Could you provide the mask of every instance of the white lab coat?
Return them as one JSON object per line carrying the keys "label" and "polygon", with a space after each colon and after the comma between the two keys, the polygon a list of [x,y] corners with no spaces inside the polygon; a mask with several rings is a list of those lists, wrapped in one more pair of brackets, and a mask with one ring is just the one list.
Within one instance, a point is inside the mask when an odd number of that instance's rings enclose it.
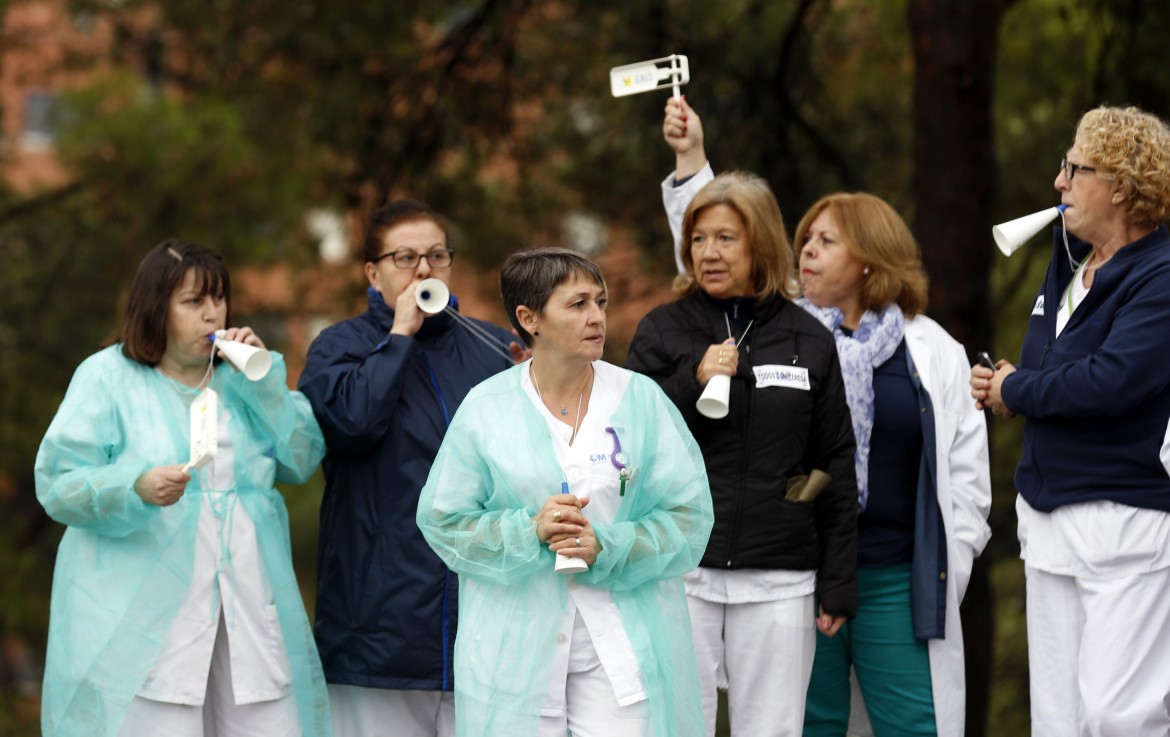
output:
{"label": "white lab coat", "polygon": [[[987,432],[983,413],[976,409],[967,389],[970,370],[965,349],[931,318],[919,315],[905,322],[905,341],[922,383],[930,396],[935,422],[937,479],[936,486],[946,539],[949,574],[947,583],[945,638],[928,640],[928,649],[938,737],[963,737],[965,730],[965,705],[966,699],[964,653],[959,607],[968,585],[974,558],[981,553],[992,533],[986,521],[991,503]],[[854,702],[849,732],[864,737],[873,734],[854,678]]]}
{"label": "white lab coat", "polygon": [[[930,396],[936,425],[937,492],[947,543],[948,564],[947,603],[945,638],[928,641],[928,646],[938,737],[963,737],[965,726],[965,666],[959,607],[967,587],[974,558],[981,553],[992,533],[986,521],[991,506],[991,495],[986,424],[982,411],[976,410],[968,388],[970,368],[964,347],[932,319],[920,315],[906,321],[905,340],[920,378]],[[697,192],[715,177],[709,163],[682,186],[673,186],[673,173],[662,182],[663,200],[673,235],[676,261],[681,273],[680,242],[682,221],[686,208]],[[873,734],[854,678],[854,702],[849,732],[865,737]]]}

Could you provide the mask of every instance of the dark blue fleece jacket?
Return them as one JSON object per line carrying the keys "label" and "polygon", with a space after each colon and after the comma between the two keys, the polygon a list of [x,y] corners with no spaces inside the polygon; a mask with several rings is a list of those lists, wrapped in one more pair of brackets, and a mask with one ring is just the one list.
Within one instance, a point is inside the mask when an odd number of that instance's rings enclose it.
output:
{"label": "dark blue fleece jacket", "polygon": [[[311,403],[328,445],[324,465],[326,485],[321,508],[315,636],[328,683],[403,690],[453,690],[452,666],[457,614],[457,581],[428,546],[415,522],[418,498],[451,418],[471,387],[512,364],[443,312],[427,319],[414,337],[388,335],[395,314],[376,291],[370,290],[369,311],[325,330],[312,344],[298,387]],[[504,347],[515,337],[496,326],[475,320]]]}
{"label": "dark blue fleece jacket", "polygon": [[[1063,505],[1105,499],[1130,506],[1170,511],[1170,477],[1159,456],[1170,420],[1170,236],[1164,226],[1122,248],[1097,271],[1092,287],[1058,338],[1055,334],[1056,312],[1073,274],[1058,227],[1055,231],[1054,254],[1041,290],[1034,303],[1018,370],[1003,381],[1002,396],[1008,408],[1025,417],[1023,450],[1015,479],[1019,492],[1034,509],[1047,512]],[[1089,253],[1089,245],[1070,239],[1073,258],[1079,262]]]}

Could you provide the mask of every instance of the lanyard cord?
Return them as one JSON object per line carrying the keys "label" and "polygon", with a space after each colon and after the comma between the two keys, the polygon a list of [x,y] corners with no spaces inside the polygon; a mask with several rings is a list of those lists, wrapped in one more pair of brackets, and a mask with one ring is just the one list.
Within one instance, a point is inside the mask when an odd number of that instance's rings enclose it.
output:
{"label": "lanyard cord", "polygon": [[1072,256],[1068,238],[1068,233],[1066,225],[1065,214],[1064,210],[1062,208],[1059,212],[1062,225],[1062,234],[1063,242],[1070,267],[1075,271],[1078,267],[1076,260]]}
{"label": "lanyard cord", "polygon": [[1077,305],[1073,305],[1073,294],[1079,279],[1083,287],[1083,275],[1088,263],[1093,257],[1093,251],[1074,269],[1073,277],[1068,286],[1066,294],[1066,299],[1068,311],[1070,318]]}
{"label": "lanyard cord", "polygon": [[[219,558],[214,574],[214,582],[211,604],[211,617],[215,618],[221,599],[227,599],[221,595],[219,582],[220,576],[226,569],[228,573],[231,591],[231,603],[227,610],[226,622],[230,631],[235,627],[238,599],[238,584],[231,543],[234,527],[234,513],[238,498],[237,489],[219,490],[209,489],[206,484],[208,469],[214,468],[216,462],[213,458],[210,464],[197,470],[201,491],[214,493],[206,495],[212,513],[219,522],[217,531]],[[214,370],[214,361],[217,350],[213,340],[213,347],[208,363],[208,367],[199,385],[200,390],[209,386]]]}
{"label": "lanyard cord", "polygon": [[[739,348],[754,323],[754,317],[748,324],[741,335],[739,340],[735,341],[735,347]],[[734,337],[732,333],[728,316],[725,311],[724,315],[726,327],[727,325],[728,338],[734,340]]]}
{"label": "lanyard cord", "polygon": [[463,326],[475,337],[493,351],[511,363],[516,363],[511,351],[500,343],[489,331],[477,324],[470,318],[447,306],[443,310],[458,324]]}

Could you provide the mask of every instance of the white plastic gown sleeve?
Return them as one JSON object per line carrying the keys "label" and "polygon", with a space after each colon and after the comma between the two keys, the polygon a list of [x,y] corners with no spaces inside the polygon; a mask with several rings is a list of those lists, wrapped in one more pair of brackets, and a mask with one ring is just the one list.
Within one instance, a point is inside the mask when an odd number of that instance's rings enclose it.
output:
{"label": "white plastic gown sleeve", "polygon": [[[549,671],[567,608],[569,577],[553,573],[554,555],[538,539],[532,518],[550,495],[559,494],[562,475],[548,427],[520,387],[523,364],[481,383],[465,398],[448,431],[420,499],[417,519],[424,536],[444,562],[460,575],[460,629],[455,651],[457,728],[459,735],[535,735],[548,689]],[[578,583],[609,589],[637,658],[649,698],[657,736],[703,735],[704,728],[689,619],[681,575],[697,566],[705,548],[714,519],[702,455],[676,408],[651,380],[634,374],[615,412],[606,422],[617,430],[630,465],[638,470],[611,525],[594,524],[603,549],[590,572],[576,575]]]}
{"label": "white plastic gown sleeve", "polygon": [[687,274],[682,258],[682,223],[687,207],[701,189],[716,177],[708,161],[701,169],[684,183],[676,186],[673,171],[661,184],[662,198],[672,236],[673,248],[678,274]]}
{"label": "white plastic gown sleeve", "polygon": [[[78,369],[38,452],[35,471],[37,497],[51,517],[67,526],[57,554],[42,702],[42,730],[45,737],[116,736],[128,705],[143,684],[160,651],[173,618],[190,585],[200,505],[200,475],[196,472],[179,502],[167,508],[144,504],[132,488],[137,477],[151,467],[183,463],[189,458],[189,409],[173,382],[152,369],[125,358],[117,345],[89,357]],[[287,389],[284,360],[277,353],[268,376],[255,384],[224,364],[217,368],[210,383],[230,413],[237,497],[255,524],[261,557],[272,589],[283,641],[291,664],[299,716],[306,737],[331,734],[325,684],[292,566],[286,506],[273,481],[301,482],[313,473],[324,454],[324,441],[305,397]]]}

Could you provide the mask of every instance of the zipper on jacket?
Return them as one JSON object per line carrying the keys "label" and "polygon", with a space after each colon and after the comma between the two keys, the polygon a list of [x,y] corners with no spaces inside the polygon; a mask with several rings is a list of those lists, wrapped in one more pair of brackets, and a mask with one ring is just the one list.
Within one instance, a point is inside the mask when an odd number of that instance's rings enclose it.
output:
{"label": "zipper on jacket", "polygon": [[[1033,424],[1031,435],[1028,439],[1027,446],[1024,450],[1024,456],[1034,456],[1037,443],[1036,433],[1042,432],[1042,428]],[[1034,471],[1039,483],[1037,493],[1043,493],[1047,486],[1043,471],[1039,464],[1034,464]],[[1047,358],[1052,348],[1051,341],[1046,341],[1042,350],[1039,365],[1042,369],[1046,364]]]}
{"label": "zipper on jacket", "polygon": [[436,397],[442,411],[444,420],[444,435],[446,428],[450,426],[451,416],[447,404],[443,395],[436,375],[427,356],[426,352],[420,349],[419,353],[422,357],[427,370],[429,380],[435,392]]}
{"label": "zipper on jacket", "polygon": [[754,395],[754,388],[751,383],[745,382],[746,398],[744,402],[745,411],[743,436],[746,440],[741,446],[739,461],[737,465],[736,491],[733,522],[726,559],[726,568],[731,569],[733,565],[742,523],[743,508],[745,499],[750,451],[750,442],[746,442],[751,436],[752,414]]}

